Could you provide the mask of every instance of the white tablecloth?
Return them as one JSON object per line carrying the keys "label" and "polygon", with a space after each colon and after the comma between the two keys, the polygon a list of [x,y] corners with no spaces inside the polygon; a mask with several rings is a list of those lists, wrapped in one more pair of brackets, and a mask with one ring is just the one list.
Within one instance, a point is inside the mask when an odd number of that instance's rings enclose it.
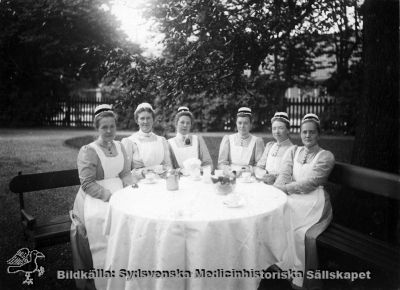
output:
{"label": "white tablecloth", "polygon": [[[237,183],[236,191],[244,200],[243,206],[236,208],[227,208],[223,201],[227,196],[216,195],[214,185],[192,180],[188,178],[181,178],[179,191],[167,191],[165,180],[158,180],[156,184],[139,184],[139,189],[126,188],[113,194],[107,216],[105,232],[109,237],[109,241],[106,260],[106,269],[114,271],[115,277],[108,280],[108,289],[216,289],[256,289],[260,281],[260,277],[248,278],[235,278],[223,276],[241,275],[256,276],[271,265],[281,260],[286,246],[286,235],[283,216],[283,209],[287,199],[285,194],[274,187],[259,183]],[[153,274],[159,278],[143,277]],[[207,278],[197,276],[205,274]]]}

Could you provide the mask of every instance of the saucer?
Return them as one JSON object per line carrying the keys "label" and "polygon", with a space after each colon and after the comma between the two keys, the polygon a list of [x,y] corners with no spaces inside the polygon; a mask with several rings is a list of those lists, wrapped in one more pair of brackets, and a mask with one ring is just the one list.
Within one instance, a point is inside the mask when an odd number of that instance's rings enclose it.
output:
{"label": "saucer", "polygon": [[152,184],[156,183],[156,180],[154,179],[142,179],[142,183],[145,184]]}
{"label": "saucer", "polygon": [[154,170],[154,173],[158,176],[163,174],[167,171],[163,170]]}
{"label": "saucer", "polygon": [[243,183],[252,183],[256,181],[254,177],[249,177],[251,178],[239,178],[238,180]]}
{"label": "saucer", "polygon": [[236,198],[228,197],[223,201],[224,205],[228,207],[229,208],[235,208],[242,207],[244,204],[244,199],[242,197]]}

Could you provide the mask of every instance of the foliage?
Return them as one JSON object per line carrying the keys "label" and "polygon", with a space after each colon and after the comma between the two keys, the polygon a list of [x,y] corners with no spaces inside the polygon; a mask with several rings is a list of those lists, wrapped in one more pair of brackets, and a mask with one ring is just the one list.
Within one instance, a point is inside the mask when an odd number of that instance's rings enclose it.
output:
{"label": "foliage", "polygon": [[362,68],[362,62],[360,61],[349,68],[349,72],[346,73],[347,77],[339,81],[338,79],[342,77],[338,72],[334,73],[331,78],[324,82],[325,84],[332,95],[336,97],[336,102],[338,105],[327,112],[323,119],[327,122],[326,127],[331,128],[332,131],[336,132],[340,131],[347,135],[354,135],[356,122],[360,118],[359,111],[356,109],[358,101],[362,96],[362,83],[363,79]]}
{"label": "foliage", "polygon": [[323,118],[330,123],[329,127],[336,131],[341,131],[345,134],[349,134],[354,135],[355,123],[359,117],[356,108],[357,100],[361,98],[362,86],[363,65],[362,58],[362,7],[358,1],[337,0],[326,2],[330,17],[326,20],[331,26],[336,28],[335,32],[323,36],[319,49],[330,59],[330,63],[317,63],[319,67],[334,65],[336,69],[332,74],[330,78],[323,83],[326,86],[328,94],[335,97],[338,105],[335,109],[328,112]]}
{"label": "foliage", "polygon": [[[137,105],[142,102],[146,102],[153,103],[159,92],[156,72],[157,64],[157,60],[153,60],[147,59],[136,53],[131,53],[125,50],[120,49],[112,51],[108,54],[106,63],[107,71],[103,79],[104,83],[113,88],[112,95],[117,98],[115,105],[115,110],[119,116],[119,126],[122,128],[128,128],[137,127],[134,118],[134,111]],[[159,127],[157,118],[155,126]]]}
{"label": "foliage", "polygon": [[[152,16],[160,23],[160,29],[165,35],[165,55],[160,86],[166,93],[165,97],[161,96],[162,102],[168,102],[170,106],[189,105],[197,116],[203,120],[202,129],[208,128],[220,130],[235,127],[231,125],[238,107],[246,105],[252,107],[256,112],[256,119],[261,118],[263,112],[271,114],[279,104],[271,103],[266,94],[256,89],[262,87],[260,80],[277,84],[288,81],[296,76],[300,79],[305,73],[303,61],[299,62],[296,56],[289,60],[292,50],[290,33],[294,31],[295,26],[304,20],[305,15],[309,14],[314,1],[307,1],[302,4],[285,2],[246,1],[238,3],[234,1],[199,1],[158,1],[151,3]],[[247,77],[242,73],[246,68],[252,71],[251,77]],[[282,91],[274,92],[271,87],[271,95],[283,95]],[[267,60],[270,55],[275,57],[273,62]],[[165,112],[170,115],[173,111]]]}
{"label": "foliage", "polygon": [[[143,100],[147,100],[158,108],[162,121],[170,124],[176,108],[182,105],[188,105],[196,116],[196,128],[201,131],[234,129],[233,120],[238,107],[248,105],[255,111],[255,130],[262,130],[275,110],[283,109],[283,98],[285,89],[295,84],[300,86],[312,84],[310,74],[321,64],[315,63],[315,58],[322,55],[343,55],[344,43],[353,37],[355,31],[352,25],[335,27],[339,34],[332,36],[332,28],[337,19],[346,19],[346,11],[353,6],[358,7],[355,0],[349,1],[316,1],[312,0],[298,1],[256,1],[252,0],[242,1],[231,0],[221,1],[191,0],[152,0],[147,7],[147,13],[158,25],[159,30],[164,34],[164,53],[161,58],[154,60],[141,60],[141,66],[132,68],[127,56],[122,56],[120,65],[109,68],[108,81],[112,82],[118,79],[123,83],[122,87],[125,92],[121,95],[120,104],[125,108],[133,106]],[[352,57],[354,49],[349,47],[346,60],[341,58],[339,63],[347,63]],[[326,45],[333,39],[337,40],[338,46]],[[339,62],[335,61],[326,65],[332,66]],[[118,58],[114,58],[113,63],[119,63]],[[249,71],[251,75],[244,75],[245,70]]]}
{"label": "foliage", "polygon": [[3,109],[4,124],[12,125],[23,122],[24,125],[35,124],[40,124],[57,109],[56,98],[67,97],[75,88],[77,84],[86,83],[91,86],[97,85],[105,71],[102,65],[109,51],[123,45],[124,37],[118,30],[119,24],[109,11],[101,9],[101,5],[110,1],[102,0],[46,1],[47,0],[29,1],[16,0],[12,1],[0,1],[0,60],[2,64],[0,68],[0,104]]}

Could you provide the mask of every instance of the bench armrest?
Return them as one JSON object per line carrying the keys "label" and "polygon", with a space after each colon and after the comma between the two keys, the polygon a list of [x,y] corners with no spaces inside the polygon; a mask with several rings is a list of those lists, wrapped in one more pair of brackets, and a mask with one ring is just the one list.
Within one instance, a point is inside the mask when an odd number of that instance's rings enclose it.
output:
{"label": "bench armrest", "polygon": [[33,216],[28,213],[23,209],[21,209],[21,216],[23,225],[28,229],[32,229],[35,224],[36,224],[36,220]]}

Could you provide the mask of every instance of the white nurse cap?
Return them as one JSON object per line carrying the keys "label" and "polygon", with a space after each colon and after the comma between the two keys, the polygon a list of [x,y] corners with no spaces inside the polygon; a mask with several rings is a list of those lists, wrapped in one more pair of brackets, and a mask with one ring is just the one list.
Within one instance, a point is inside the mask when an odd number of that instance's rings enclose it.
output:
{"label": "white nurse cap", "polygon": [[272,119],[271,117],[271,123],[272,123],[277,120],[282,121],[288,124],[290,124],[290,121],[287,113],[285,112],[276,112],[273,117]]}
{"label": "white nurse cap", "polygon": [[178,108],[178,113],[183,112],[190,112],[189,108],[185,106],[182,106]]}
{"label": "white nurse cap", "polygon": [[112,111],[112,106],[108,104],[102,104],[95,107],[94,114],[96,116],[101,113],[107,111]]}
{"label": "white nurse cap", "polygon": [[242,107],[238,109],[238,111],[237,115],[247,115],[251,116],[252,114],[252,112],[250,108],[246,107]]}
{"label": "white nurse cap", "polygon": [[302,124],[307,121],[312,121],[318,124],[319,125],[320,125],[320,121],[319,117],[315,114],[311,113],[309,113],[305,115],[302,120],[301,123]]}
{"label": "white nurse cap", "polygon": [[142,109],[150,109],[154,114],[154,110],[153,108],[149,103],[145,102],[144,102],[140,104],[139,104],[135,110],[134,114],[135,113],[139,110]]}

